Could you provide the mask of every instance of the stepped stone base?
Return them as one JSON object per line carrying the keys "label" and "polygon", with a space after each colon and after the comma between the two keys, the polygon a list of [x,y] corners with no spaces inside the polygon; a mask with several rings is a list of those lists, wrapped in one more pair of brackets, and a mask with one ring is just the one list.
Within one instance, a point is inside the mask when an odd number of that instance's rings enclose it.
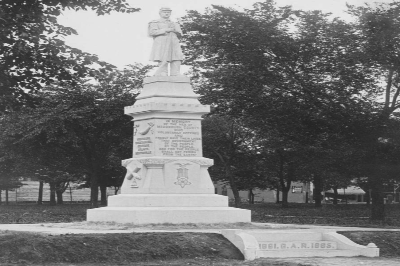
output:
{"label": "stepped stone base", "polygon": [[228,197],[220,195],[210,194],[122,194],[114,196],[110,196],[108,200],[108,207],[87,210],[87,221],[100,222],[135,223],[136,224],[155,224],[170,223],[174,224],[191,223],[234,223],[243,222],[247,223],[251,221],[251,214],[249,210],[240,209],[228,207]]}
{"label": "stepped stone base", "polygon": [[111,196],[108,199],[108,207],[228,207],[228,197],[219,195],[211,194],[144,194],[119,194],[121,195]]}
{"label": "stepped stone base", "polygon": [[250,211],[228,207],[106,207],[96,209],[88,210],[87,215],[87,221],[100,222],[135,223],[133,224],[158,224],[169,223],[173,224],[196,223],[204,223],[208,224],[217,223],[227,223],[250,222]]}

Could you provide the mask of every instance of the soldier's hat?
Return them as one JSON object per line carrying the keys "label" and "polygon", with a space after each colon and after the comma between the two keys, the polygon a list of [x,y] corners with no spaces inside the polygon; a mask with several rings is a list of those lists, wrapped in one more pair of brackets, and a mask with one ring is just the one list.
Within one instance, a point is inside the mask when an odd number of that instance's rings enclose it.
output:
{"label": "soldier's hat", "polygon": [[159,11],[161,12],[164,11],[172,11],[172,9],[168,7],[161,7]]}

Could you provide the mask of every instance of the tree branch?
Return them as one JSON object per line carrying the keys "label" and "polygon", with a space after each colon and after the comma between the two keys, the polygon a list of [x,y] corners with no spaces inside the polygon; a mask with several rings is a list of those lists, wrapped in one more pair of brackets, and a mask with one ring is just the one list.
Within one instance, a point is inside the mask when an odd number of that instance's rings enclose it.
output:
{"label": "tree branch", "polygon": [[396,108],[396,105],[397,99],[400,93],[400,87],[393,83],[393,85],[396,89],[396,91],[394,95],[392,100],[391,107],[391,108],[393,112]]}
{"label": "tree branch", "polygon": [[393,76],[394,72],[393,69],[389,69],[387,85],[386,84],[385,96],[385,100],[384,109],[387,110],[389,108],[390,100],[391,89]]}

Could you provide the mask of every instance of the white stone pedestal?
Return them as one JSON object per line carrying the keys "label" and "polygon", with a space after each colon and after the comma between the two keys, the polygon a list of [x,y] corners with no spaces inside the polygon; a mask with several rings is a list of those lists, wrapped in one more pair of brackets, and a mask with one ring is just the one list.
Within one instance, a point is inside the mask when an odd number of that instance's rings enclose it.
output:
{"label": "white stone pedestal", "polygon": [[88,210],[87,215],[87,221],[106,221],[124,223],[146,224],[165,223],[226,223],[251,222],[250,211],[228,207],[228,197],[214,194],[214,187],[207,170],[213,164],[213,160],[202,157],[201,116],[209,112],[209,106],[202,105],[198,100],[199,95],[195,94],[191,87],[189,78],[184,76],[176,77],[152,77],[144,79],[144,89],[133,106],[125,107],[125,114],[134,117],[134,135],[133,154],[132,158],[122,161],[122,165],[128,169],[121,190],[121,194],[109,197],[107,207]]}

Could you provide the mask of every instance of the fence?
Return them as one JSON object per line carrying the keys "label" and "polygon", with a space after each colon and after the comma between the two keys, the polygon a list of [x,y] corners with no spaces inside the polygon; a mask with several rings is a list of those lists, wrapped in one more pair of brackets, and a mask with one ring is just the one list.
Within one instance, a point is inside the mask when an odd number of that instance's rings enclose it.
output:
{"label": "fence", "polygon": [[[39,188],[39,181],[22,181],[23,186],[8,193],[9,202],[35,202],[38,200]],[[65,202],[72,201],[70,202],[90,201],[90,188],[86,188],[78,189],[75,187],[70,188],[69,186],[63,194],[63,199]],[[43,187],[43,201],[50,201],[50,189],[49,184],[45,183]],[[107,196],[114,195],[114,189],[107,188]],[[2,191],[1,196],[1,200],[4,202],[6,198],[5,191]]]}

